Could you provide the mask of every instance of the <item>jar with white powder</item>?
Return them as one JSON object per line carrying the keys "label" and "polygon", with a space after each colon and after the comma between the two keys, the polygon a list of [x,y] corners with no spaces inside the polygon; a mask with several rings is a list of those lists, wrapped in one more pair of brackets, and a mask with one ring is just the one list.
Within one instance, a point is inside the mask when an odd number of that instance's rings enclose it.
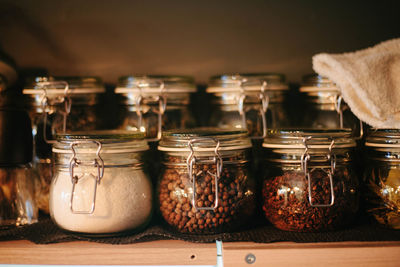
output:
{"label": "jar with white powder", "polygon": [[143,152],[149,149],[143,133],[114,131],[97,131],[88,133],[80,132],[69,134],[57,135],[57,141],[53,146],[53,152],[55,160],[55,174],[52,181],[50,192],[50,213],[52,218],[60,228],[77,233],[103,235],[112,235],[130,231],[139,231],[145,227],[150,220],[152,212],[152,183],[143,169]]}

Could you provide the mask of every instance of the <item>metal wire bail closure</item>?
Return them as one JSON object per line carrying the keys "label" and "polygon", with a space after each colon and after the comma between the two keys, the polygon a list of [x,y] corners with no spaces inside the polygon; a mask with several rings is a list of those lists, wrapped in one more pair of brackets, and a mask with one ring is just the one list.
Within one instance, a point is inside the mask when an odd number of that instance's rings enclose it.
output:
{"label": "metal wire bail closure", "polygon": [[[165,94],[165,83],[162,81],[160,81],[160,95],[158,95],[156,101],[158,101],[158,110],[151,109],[157,114],[158,117],[157,122],[157,137],[155,138],[147,138],[148,141],[158,141],[161,139],[162,135],[162,118],[164,113],[165,113],[167,102],[167,98]],[[140,129],[143,125],[143,116],[142,105],[143,101],[145,98],[142,93],[142,88],[148,86],[148,85],[143,83],[139,83],[136,87],[138,88],[139,92],[139,94],[136,99],[136,111],[138,118],[138,128]]]}
{"label": "metal wire bail closure", "polygon": [[[260,92],[259,96],[258,96],[261,102],[261,106],[259,110],[261,114],[262,123],[263,131],[263,135],[261,136],[253,136],[250,138],[257,139],[262,139],[266,137],[267,133],[267,128],[266,113],[268,109],[269,103],[269,98],[267,94],[266,95],[265,90],[267,87],[267,81],[262,81]],[[247,111],[244,106],[245,104],[245,100],[247,96],[245,92],[246,90],[244,85],[247,81],[247,79],[243,79],[240,81],[240,85],[241,93],[239,97],[238,104],[238,110],[240,115],[242,119],[242,127],[247,130],[246,113]]]}
{"label": "metal wire bail closure", "polygon": [[59,111],[63,116],[63,133],[67,132],[66,131],[67,116],[68,116],[71,110],[72,101],[69,95],[69,86],[67,82],[63,81],[51,81],[49,82],[40,82],[37,84],[42,91],[43,89],[43,92],[41,102],[43,117],[43,137],[46,143],[51,144],[55,143],[57,141],[47,139],[47,132],[46,128],[47,124],[47,117],[48,113],[47,108],[49,104],[49,99],[47,89],[50,86],[55,86],[59,84],[64,86],[64,96],[59,100],[59,104],[64,102],[64,111]]}
{"label": "metal wire bail closure", "polygon": [[[97,191],[97,187],[100,183],[101,179],[103,178],[104,172],[104,162],[100,155],[100,152],[102,148],[102,144],[98,141],[92,140],[90,141],[76,141],[70,144],[70,148],[73,154],[70,160],[69,167],[69,171],[71,179],[72,185],[72,189],[70,201],[70,209],[73,214],[93,214],[95,210],[96,195]],[[98,169],[95,175],[89,172],[89,175],[93,176],[96,180],[94,184],[93,193],[93,198],[90,210],[86,211],[87,210],[75,210],[73,206],[76,185],[78,184],[80,178],[81,178],[88,173],[84,173],[80,176],[76,175],[74,169],[80,165],[85,166],[92,166]],[[84,163],[78,159],[77,160],[75,147],[80,144],[89,144],[93,143],[97,145],[96,158],[94,158],[92,162],[88,163]]]}
{"label": "metal wire bail closure", "polygon": [[[335,102],[335,109],[336,111],[339,115],[339,124],[340,128],[344,128],[343,115],[342,104],[343,98],[339,93],[336,97]],[[360,126],[358,137],[357,135],[356,139],[362,139],[362,138],[364,134],[363,125],[363,123],[360,119],[359,124],[360,122],[359,128]]]}
{"label": "metal wire bail closure", "polygon": [[335,171],[336,165],[336,155],[332,153],[335,142],[333,138],[329,146],[329,151],[327,155],[327,160],[330,161],[330,168],[327,170],[321,167],[321,170],[325,172],[328,176],[330,184],[330,192],[331,198],[329,204],[317,204],[313,203],[312,198],[311,176],[310,174],[318,168],[313,168],[309,171],[308,164],[309,160],[310,162],[311,156],[308,151],[309,149],[307,142],[313,138],[310,136],[303,138],[303,143],[305,147],[305,150],[301,157],[301,167],[304,172],[306,178],[308,183],[308,200],[311,207],[329,207],[334,205],[335,197],[333,183],[333,175]]}
{"label": "metal wire bail closure", "polygon": [[[217,139],[209,137],[204,137],[200,138],[197,138],[189,140],[188,145],[190,150],[190,154],[187,159],[187,163],[188,175],[193,187],[193,193],[192,206],[197,210],[214,210],[219,206],[218,199],[218,182],[220,178],[222,170],[223,165],[223,161],[221,156],[219,152],[220,143]],[[194,173],[194,169],[193,166],[197,163],[210,163],[211,160],[198,160],[194,154],[195,152],[193,148],[193,144],[197,142],[205,141],[209,140],[217,144],[214,150],[215,155],[211,162],[216,165],[216,173],[211,173],[210,170],[207,170],[207,173],[213,177],[214,177],[214,183],[215,199],[213,207],[198,207],[196,203],[197,196],[196,189],[196,179],[199,175],[203,173],[203,171],[199,171],[198,173]]]}

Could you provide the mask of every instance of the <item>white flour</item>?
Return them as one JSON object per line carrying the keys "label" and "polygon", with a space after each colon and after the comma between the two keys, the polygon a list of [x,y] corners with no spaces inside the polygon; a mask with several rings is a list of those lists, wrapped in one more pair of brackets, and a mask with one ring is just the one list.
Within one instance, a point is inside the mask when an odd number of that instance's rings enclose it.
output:
{"label": "white flour", "polygon": [[[117,167],[109,168],[105,167],[104,171],[104,175],[97,187],[97,193],[95,205],[95,210],[93,214],[74,214],[70,209],[70,201],[72,189],[72,184],[70,175],[68,169],[59,170],[52,182],[50,193],[50,212],[53,219],[61,228],[71,231],[84,233],[101,234],[114,233],[134,229],[144,225],[148,221],[152,211],[152,187],[150,181],[142,170],[128,167]],[[86,176],[79,180],[75,190],[73,206],[75,210],[90,210],[91,204],[93,199],[94,183],[95,179],[91,176]]]}

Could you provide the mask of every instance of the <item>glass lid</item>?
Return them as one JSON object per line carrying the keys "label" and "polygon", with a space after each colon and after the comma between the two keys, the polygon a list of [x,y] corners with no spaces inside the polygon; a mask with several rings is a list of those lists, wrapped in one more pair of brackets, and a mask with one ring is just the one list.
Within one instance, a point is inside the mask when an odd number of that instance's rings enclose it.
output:
{"label": "glass lid", "polygon": [[187,76],[149,75],[132,75],[130,76],[120,77],[116,88],[114,92],[119,94],[132,93],[146,93],[150,94],[171,93],[191,93],[196,92],[196,88],[193,77]]}
{"label": "glass lid", "polygon": [[302,85],[299,90],[301,91],[299,92],[309,92],[309,93],[325,91],[340,91],[336,84],[332,82],[329,78],[316,74],[309,74],[304,76],[303,77],[303,81]]}
{"label": "glass lid", "polygon": [[63,95],[67,94],[71,95],[78,94],[85,94],[104,93],[105,91],[104,85],[102,81],[99,77],[89,76],[69,76],[61,77],[43,76],[39,76],[28,80],[27,84],[23,90],[23,93],[27,95],[34,95],[43,94],[45,90],[47,95]]}
{"label": "glass lid", "polygon": [[365,146],[370,147],[390,148],[391,147],[400,147],[400,129],[371,129],[367,131]]}
{"label": "glass lid", "polygon": [[218,150],[233,150],[249,148],[252,146],[250,138],[248,136],[248,132],[244,130],[239,130],[234,128],[230,129],[224,129],[208,127],[203,128],[180,129],[164,131],[158,147],[160,151],[190,151],[189,145],[189,141],[195,151],[214,151],[218,143]]}
{"label": "glass lid", "polygon": [[267,131],[267,135],[264,140],[263,147],[270,148],[299,148],[303,149],[307,147],[310,148],[329,148],[333,143],[335,148],[356,147],[356,142],[352,135],[352,129],[271,129]]}
{"label": "glass lid", "polygon": [[233,92],[239,92],[243,90],[248,91],[253,91],[257,92],[262,90],[262,88],[266,90],[286,90],[289,88],[285,82],[285,77],[283,74],[275,73],[257,73],[249,74],[225,74],[211,77],[210,79],[209,86],[206,91],[210,93]]}
{"label": "glass lid", "polygon": [[102,153],[112,153],[131,152],[144,151],[148,149],[148,145],[144,138],[145,138],[145,133],[137,131],[113,130],[98,130],[94,131],[79,131],[67,133],[56,134],[55,138],[57,142],[53,146],[53,152],[64,153],[70,153],[70,147],[74,144],[78,144],[81,152],[88,150],[88,153],[101,146]]}

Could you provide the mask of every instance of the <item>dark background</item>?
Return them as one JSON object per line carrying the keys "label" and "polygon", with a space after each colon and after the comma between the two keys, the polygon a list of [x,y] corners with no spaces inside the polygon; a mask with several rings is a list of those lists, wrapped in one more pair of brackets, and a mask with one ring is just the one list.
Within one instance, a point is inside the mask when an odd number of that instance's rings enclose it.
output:
{"label": "dark background", "polygon": [[286,74],[289,81],[299,83],[303,74],[312,72],[311,56],[320,52],[340,53],[361,49],[391,38],[400,37],[400,1],[215,1],[208,0],[202,1],[128,1],[116,0],[112,1],[78,0],[67,1],[44,0],[0,0],[0,49],[12,57],[20,67],[44,67],[53,75],[94,75],[102,77],[107,83],[116,83],[118,76],[135,73],[148,74],[178,74],[193,75],[199,83],[205,83],[210,75],[227,72],[280,72]]}

